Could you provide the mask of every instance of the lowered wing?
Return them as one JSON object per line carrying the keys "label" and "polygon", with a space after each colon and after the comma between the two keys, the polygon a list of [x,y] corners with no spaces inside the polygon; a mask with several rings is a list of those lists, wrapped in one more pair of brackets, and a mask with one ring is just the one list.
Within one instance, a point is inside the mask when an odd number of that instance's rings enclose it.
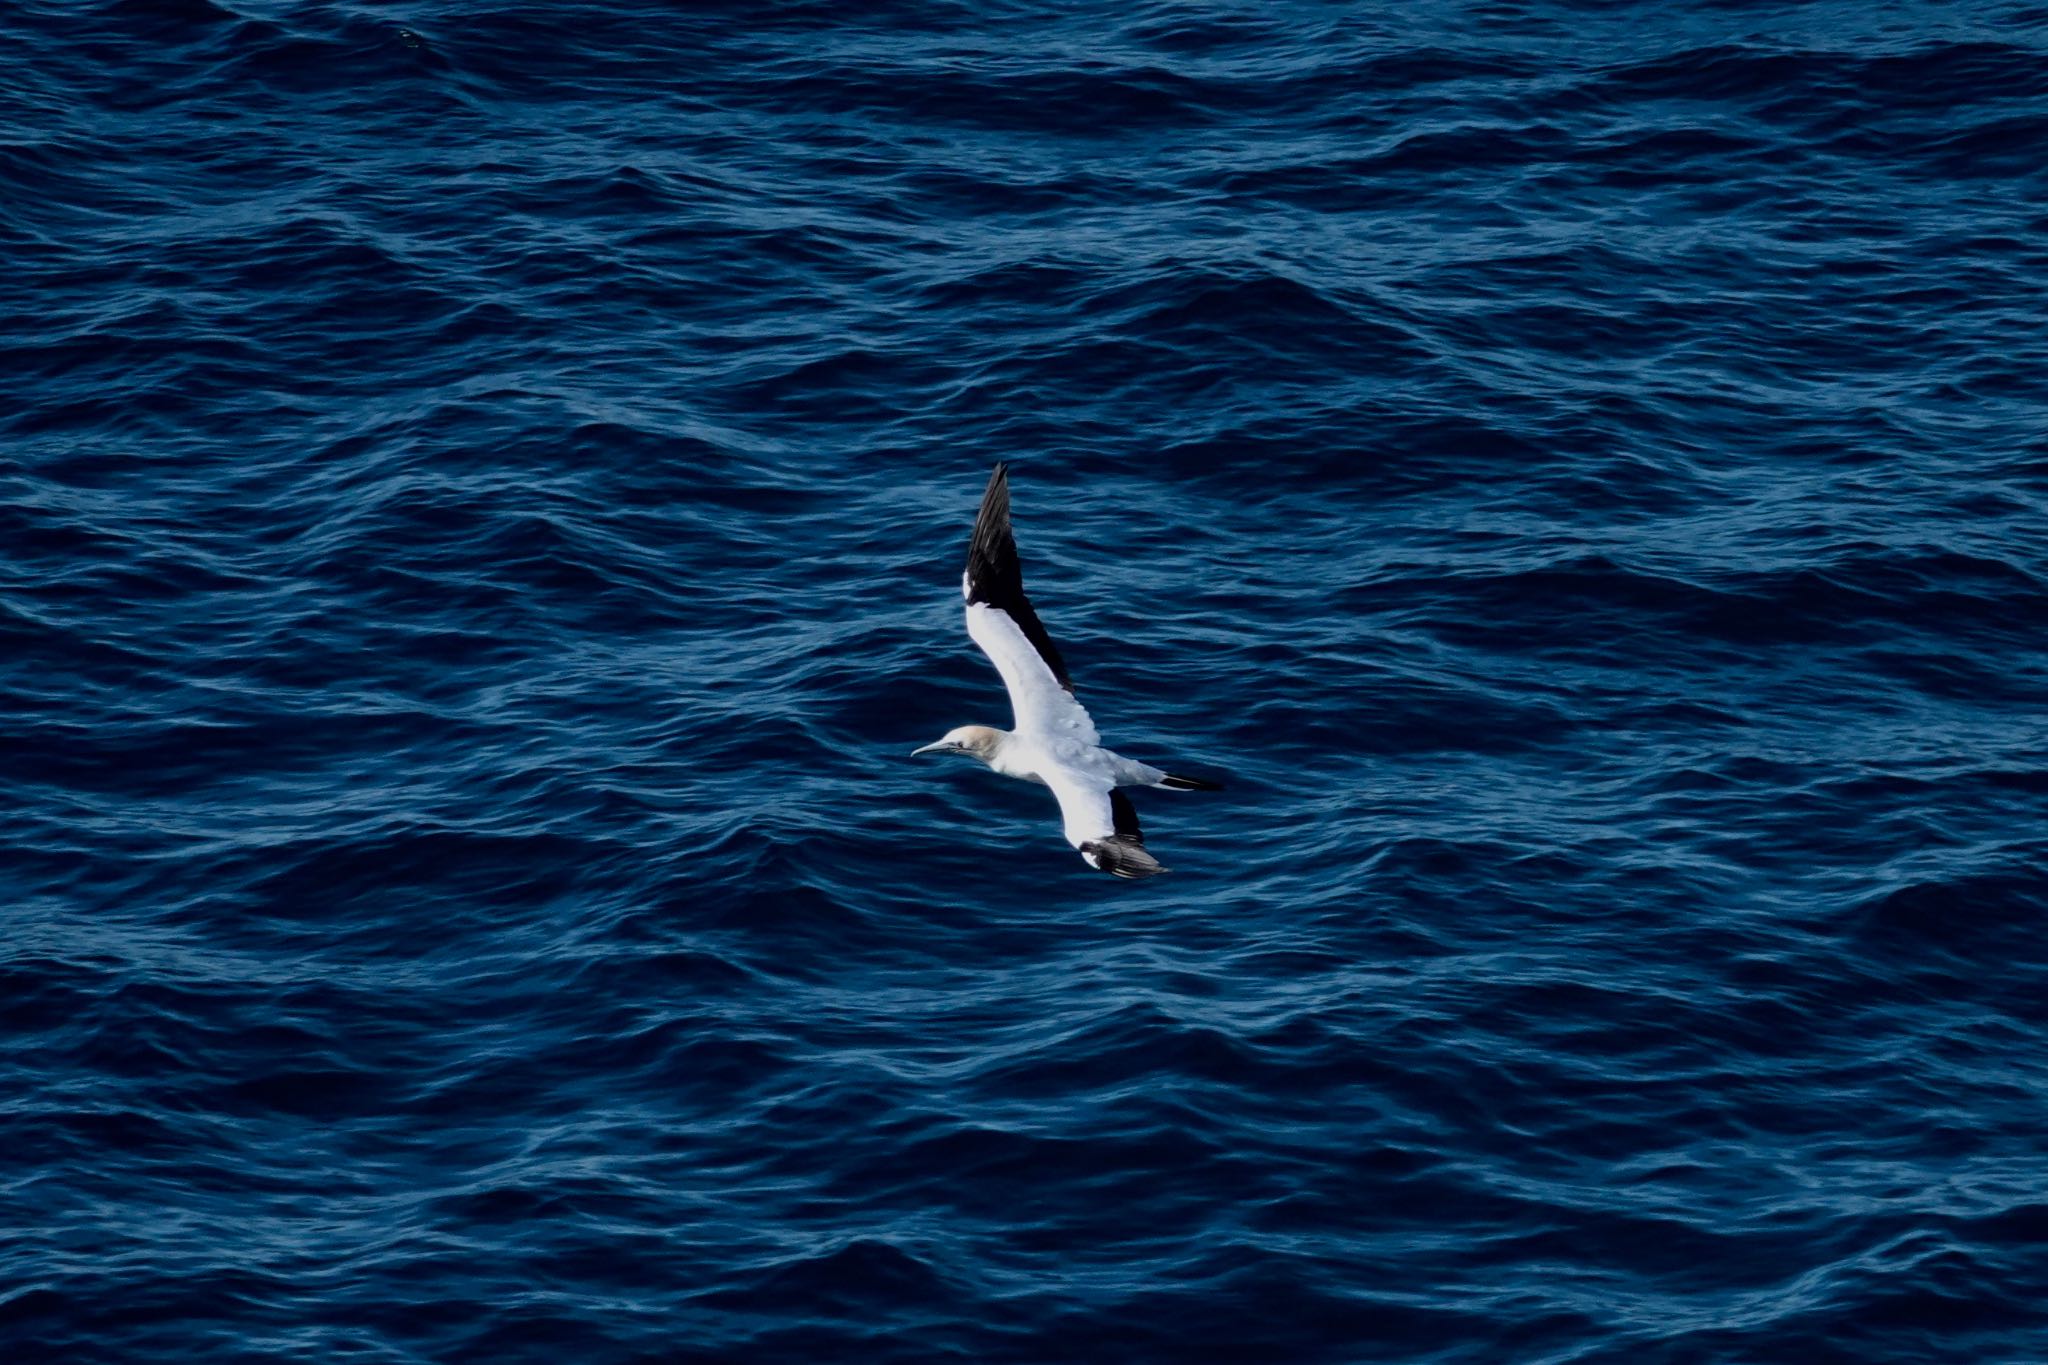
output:
{"label": "lowered wing", "polygon": [[1134,806],[1122,792],[1067,769],[1047,774],[1047,784],[1058,798],[1063,816],[1065,836],[1091,866],[1128,880],[1150,876],[1168,870],[1146,851]]}

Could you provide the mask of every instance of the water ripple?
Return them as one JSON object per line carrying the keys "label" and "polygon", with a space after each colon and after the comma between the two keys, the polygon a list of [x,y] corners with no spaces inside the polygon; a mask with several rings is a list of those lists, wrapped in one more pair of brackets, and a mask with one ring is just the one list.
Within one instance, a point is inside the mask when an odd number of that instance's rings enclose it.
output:
{"label": "water ripple", "polygon": [[[1707,7],[1683,14],[1506,0],[1377,16],[1307,7],[926,5],[412,5],[27,0],[16,8],[0,102],[0,228],[15,293],[0,317],[0,678],[4,1188],[22,1231],[0,1246],[0,1341],[20,1360],[1827,1360],[2033,1359],[2042,1338],[2048,768],[2041,234],[2044,12],[2023,5]],[[1230,777],[1226,793],[1140,801],[1173,877],[1123,887],[1078,864],[1041,792],[905,759],[944,727],[1007,713],[951,595],[974,495],[992,461],[1009,458],[1032,590],[1113,744]]]}

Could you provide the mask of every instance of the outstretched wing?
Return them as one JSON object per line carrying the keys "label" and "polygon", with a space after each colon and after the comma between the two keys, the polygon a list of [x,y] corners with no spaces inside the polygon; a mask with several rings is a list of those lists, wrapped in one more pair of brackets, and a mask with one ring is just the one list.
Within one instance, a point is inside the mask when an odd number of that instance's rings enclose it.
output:
{"label": "outstretched wing", "polygon": [[1023,590],[1019,561],[1011,529],[1006,464],[997,464],[988,483],[971,538],[963,585],[968,633],[995,664],[1011,698],[1017,731],[1040,737],[1072,738],[1093,745],[1100,737],[1086,709],[1075,699],[1064,662]]}
{"label": "outstretched wing", "polygon": [[1046,780],[1061,805],[1065,836],[1091,866],[1128,880],[1150,876],[1167,870],[1145,849],[1134,806],[1122,792],[1069,772],[1055,772]]}

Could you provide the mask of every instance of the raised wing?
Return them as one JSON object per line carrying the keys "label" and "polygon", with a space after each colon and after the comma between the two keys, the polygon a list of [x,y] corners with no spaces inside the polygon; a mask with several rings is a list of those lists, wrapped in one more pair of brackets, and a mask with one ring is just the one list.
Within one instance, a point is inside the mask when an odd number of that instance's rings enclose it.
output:
{"label": "raised wing", "polygon": [[1145,849],[1135,810],[1128,797],[1114,788],[1098,785],[1069,771],[1050,774],[1047,783],[1061,803],[1065,836],[1091,866],[1125,879],[1144,878],[1167,870]]}
{"label": "raised wing", "polygon": [[1064,662],[1023,590],[1019,560],[1011,530],[1006,465],[998,463],[987,486],[971,539],[963,584],[968,632],[994,663],[1010,694],[1017,731],[1040,737],[1072,738],[1093,745],[1100,737],[1086,709],[1075,699]]}

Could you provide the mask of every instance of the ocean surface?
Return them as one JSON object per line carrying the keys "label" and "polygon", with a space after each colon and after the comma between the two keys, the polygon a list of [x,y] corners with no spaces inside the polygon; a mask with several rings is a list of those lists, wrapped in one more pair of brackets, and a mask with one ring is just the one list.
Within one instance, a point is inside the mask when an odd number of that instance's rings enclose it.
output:
{"label": "ocean surface", "polygon": [[[2048,6],[2004,3],[655,3],[651,0],[12,0],[0,25],[0,1352],[10,1365],[788,1362],[2040,1362],[2048,1359]],[[1137,798],[1165,877],[1120,884],[1080,862],[1045,791],[909,751],[963,722],[1009,723],[999,678],[963,633],[958,582],[977,497],[1007,459],[1028,587],[1111,746],[1229,787]]]}

